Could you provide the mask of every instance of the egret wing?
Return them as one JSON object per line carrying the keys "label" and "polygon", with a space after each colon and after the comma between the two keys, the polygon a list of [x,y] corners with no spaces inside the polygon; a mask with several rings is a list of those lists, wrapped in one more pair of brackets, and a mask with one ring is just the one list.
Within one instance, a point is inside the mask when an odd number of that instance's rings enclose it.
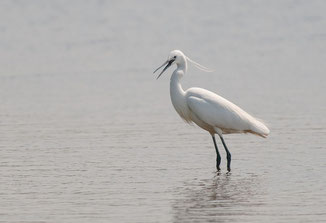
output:
{"label": "egret wing", "polygon": [[186,91],[186,96],[187,104],[192,113],[197,116],[200,120],[210,125],[224,130],[241,131],[249,130],[251,121],[254,118],[237,106],[229,101],[218,95],[212,92],[199,88],[192,88]]}

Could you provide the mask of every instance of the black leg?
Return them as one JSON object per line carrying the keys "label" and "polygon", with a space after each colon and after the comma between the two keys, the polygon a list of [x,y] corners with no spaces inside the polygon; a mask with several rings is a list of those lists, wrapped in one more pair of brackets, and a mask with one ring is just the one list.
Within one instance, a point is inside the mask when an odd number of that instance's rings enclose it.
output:
{"label": "black leg", "polygon": [[222,142],[224,147],[227,154],[227,169],[230,173],[231,169],[230,167],[231,163],[231,154],[228,149],[222,136],[220,136]]}
{"label": "black leg", "polygon": [[220,156],[216,142],[215,137],[216,136],[212,135],[213,140],[216,152],[217,157],[216,160],[216,165],[217,171],[221,171],[220,170],[221,156]]}

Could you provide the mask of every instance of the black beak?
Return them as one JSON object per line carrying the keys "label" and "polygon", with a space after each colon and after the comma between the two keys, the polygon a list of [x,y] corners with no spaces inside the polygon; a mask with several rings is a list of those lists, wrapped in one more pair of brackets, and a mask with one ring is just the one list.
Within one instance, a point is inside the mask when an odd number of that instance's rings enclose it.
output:
{"label": "black beak", "polygon": [[172,59],[172,60],[164,62],[162,65],[153,72],[154,73],[158,70],[165,65],[167,65],[165,67],[158,76],[157,79],[165,72],[165,70],[171,66],[174,61],[174,59]]}

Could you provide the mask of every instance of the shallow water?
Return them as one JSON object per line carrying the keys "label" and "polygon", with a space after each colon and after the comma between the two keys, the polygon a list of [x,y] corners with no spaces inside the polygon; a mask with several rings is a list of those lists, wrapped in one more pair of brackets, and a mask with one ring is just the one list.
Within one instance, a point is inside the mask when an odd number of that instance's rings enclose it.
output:
{"label": "shallow water", "polygon": [[[175,2],[160,2],[142,1],[137,3],[108,1],[55,1],[51,3],[40,1],[8,1],[0,6],[0,158],[0,222],[326,222],[325,136],[326,88],[325,64],[326,48],[326,20],[324,12],[326,5],[323,1],[277,1],[261,3],[254,1],[236,2],[208,2],[204,4],[195,1]],[[169,96],[169,69],[157,82],[151,72],[165,60],[169,51],[175,48],[181,49],[193,59],[217,71],[213,73],[203,73],[190,66],[183,82],[183,87],[200,86],[216,92],[234,102],[252,114],[266,121],[272,134],[266,139],[248,135],[226,135],[225,139],[232,154],[232,173],[227,176],[225,155],[222,145],[218,142],[222,155],[221,174],[215,173],[215,152],[210,135],[196,127],[189,126],[181,121],[171,104]]]}

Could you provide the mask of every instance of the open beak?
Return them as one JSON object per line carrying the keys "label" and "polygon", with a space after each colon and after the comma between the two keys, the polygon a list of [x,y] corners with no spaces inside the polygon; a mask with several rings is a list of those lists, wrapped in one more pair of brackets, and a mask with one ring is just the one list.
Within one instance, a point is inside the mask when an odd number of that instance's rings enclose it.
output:
{"label": "open beak", "polygon": [[154,73],[165,65],[166,65],[159,75],[158,74],[157,80],[165,71],[166,70],[171,66],[174,61],[173,58],[172,60],[164,62],[162,65],[153,72]]}

